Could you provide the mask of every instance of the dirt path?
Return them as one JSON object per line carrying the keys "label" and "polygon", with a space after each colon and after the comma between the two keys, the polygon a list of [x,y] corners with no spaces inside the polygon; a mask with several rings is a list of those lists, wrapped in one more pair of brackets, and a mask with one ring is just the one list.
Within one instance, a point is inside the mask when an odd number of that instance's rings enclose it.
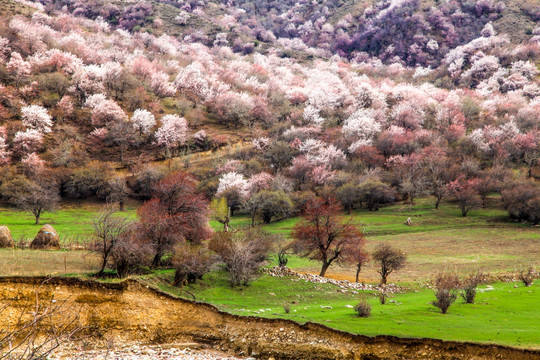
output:
{"label": "dirt path", "polygon": [[[240,355],[264,359],[474,359],[540,359],[540,351],[524,350],[506,347],[423,339],[405,339],[385,336],[369,337],[351,334],[331,329],[322,325],[310,323],[302,325],[287,320],[237,316],[221,312],[211,305],[182,300],[143,285],[134,280],[113,284],[106,284],[71,278],[53,278],[40,287],[40,300],[45,301],[54,298],[57,304],[74,305],[71,311],[78,308],[80,324],[87,328],[84,335],[91,338],[93,343],[102,344],[112,341],[116,343],[139,343],[152,345],[171,343],[193,343],[206,344],[217,350],[227,351]],[[0,298],[7,302],[8,308],[0,314],[0,328],[6,328],[30,299],[34,299],[36,288],[43,282],[43,278],[0,278]]]}

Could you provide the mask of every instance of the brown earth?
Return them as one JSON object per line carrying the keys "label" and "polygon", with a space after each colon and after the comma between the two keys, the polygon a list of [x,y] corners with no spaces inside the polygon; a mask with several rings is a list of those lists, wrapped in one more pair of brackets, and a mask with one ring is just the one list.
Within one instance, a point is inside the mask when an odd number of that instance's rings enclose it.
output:
{"label": "brown earth", "polygon": [[311,323],[300,324],[287,320],[239,316],[222,312],[211,305],[180,299],[144,285],[135,280],[127,280],[120,283],[101,283],[73,278],[52,278],[44,282],[46,278],[9,277],[0,279],[0,297],[8,307],[0,313],[0,329],[10,327],[29,302],[34,300],[38,290],[40,301],[47,302],[54,298],[56,304],[61,304],[66,310],[62,317],[67,318],[67,312],[78,313],[78,323],[86,328],[81,334],[96,344],[113,341],[127,343],[134,342],[152,344],[182,342],[191,342],[211,345],[213,348],[264,359],[373,359],[540,359],[540,351],[519,349],[502,346],[443,341],[430,339],[409,339],[386,336],[369,337],[333,330],[323,325]]}

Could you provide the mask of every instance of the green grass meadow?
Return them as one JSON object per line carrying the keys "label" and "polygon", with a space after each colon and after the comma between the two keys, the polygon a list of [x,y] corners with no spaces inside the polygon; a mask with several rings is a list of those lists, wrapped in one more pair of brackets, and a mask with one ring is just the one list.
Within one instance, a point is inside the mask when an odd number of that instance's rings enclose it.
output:
{"label": "green grass meadow", "polygon": [[[15,242],[22,240],[32,240],[38,232],[42,225],[47,224],[51,224],[57,231],[61,240],[61,244],[72,243],[84,243],[90,241],[93,235],[92,223],[94,218],[99,215],[104,206],[103,204],[88,203],[73,203],[71,204],[65,204],[58,210],[54,212],[46,212],[41,216],[40,225],[36,225],[34,216],[29,212],[20,211],[6,206],[0,207],[0,226],[7,226],[10,230],[13,238]],[[135,220],[136,204],[126,206],[125,215]]]}
{"label": "green grass meadow", "polygon": [[[225,311],[240,315],[245,315],[289,319],[302,323],[310,321],[320,323],[344,331],[371,336],[380,335],[392,335],[401,337],[432,338],[448,340],[494,343],[527,348],[540,348],[540,287],[536,284],[530,287],[525,287],[520,283],[499,283],[480,287],[475,304],[465,304],[460,297],[450,308],[447,314],[443,315],[431,303],[435,298],[432,290],[424,288],[411,289],[403,293],[392,295],[385,305],[381,305],[375,294],[368,292],[354,292],[350,290],[343,292],[336,286],[328,284],[315,284],[289,277],[280,278],[264,275],[255,280],[250,286],[233,288],[229,286],[224,272],[215,272],[206,276],[201,282],[189,286],[182,290],[169,286],[173,273],[167,273],[146,277],[145,281],[171,293],[187,298],[210,303]],[[367,318],[359,318],[350,306],[355,306],[363,295],[372,306],[371,316]],[[291,308],[288,314],[284,310],[285,304]]]}

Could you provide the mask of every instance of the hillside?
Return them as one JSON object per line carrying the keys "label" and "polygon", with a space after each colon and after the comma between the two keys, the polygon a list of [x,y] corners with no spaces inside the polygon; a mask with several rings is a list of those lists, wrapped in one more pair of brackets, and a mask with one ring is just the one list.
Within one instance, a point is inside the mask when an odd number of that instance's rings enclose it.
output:
{"label": "hillside", "polygon": [[[21,194],[45,193],[49,199],[148,200],[152,184],[173,170],[184,168],[194,175],[207,198],[226,196],[232,211],[246,211],[246,201],[260,192],[286,194],[292,204],[290,213],[297,213],[309,197],[334,192],[346,209],[366,206],[375,211],[379,205],[433,194],[437,199],[456,198],[472,189],[473,208],[490,193],[502,194],[507,208],[511,207],[509,190],[536,188],[531,180],[540,150],[538,65],[540,61],[539,5],[532,1],[453,0],[440,4],[431,0],[357,1],[233,1],[226,4],[216,1],[161,1],[139,2],[2,0],[0,39],[0,162],[3,166],[0,179],[2,199],[16,205]],[[521,221],[539,222],[530,207],[509,212]],[[535,189],[525,202],[535,198]]]}

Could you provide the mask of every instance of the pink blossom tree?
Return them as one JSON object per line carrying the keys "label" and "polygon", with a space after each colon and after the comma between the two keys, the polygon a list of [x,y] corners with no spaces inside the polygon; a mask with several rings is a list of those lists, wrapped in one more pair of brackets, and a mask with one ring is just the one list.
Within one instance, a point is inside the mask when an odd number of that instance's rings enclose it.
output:
{"label": "pink blossom tree", "polygon": [[11,153],[8,149],[8,143],[7,145],[6,140],[4,137],[0,136],[0,165],[2,166],[7,165],[10,163],[11,159]]}
{"label": "pink blossom tree", "polygon": [[31,178],[42,174],[45,169],[45,163],[39,156],[39,155],[34,152],[25,156],[21,159],[21,163],[23,167],[24,171],[27,176]]}
{"label": "pink blossom tree", "polygon": [[447,186],[449,191],[455,198],[461,211],[463,217],[465,217],[470,210],[477,208],[483,203],[480,200],[479,195],[476,188],[478,182],[478,178],[467,179],[463,176],[462,176],[456,180],[450,182]]}
{"label": "pink blossom tree", "polygon": [[85,105],[92,109],[92,116],[91,120],[93,125],[97,127],[103,126],[112,123],[121,122],[126,120],[127,116],[120,106],[114,101],[106,98],[103,94],[96,94],[88,97]]}
{"label": "pink blossom tree", "polygon": [[272,181],[273,181],[274,177],[270,174],[266,172],[262,172],[254,175],[248,180],[248,183],[247,187],[248,187],[250,193],[253,194],[260,192],[260,191],[269,189]]}
{"label": "pink blossom tree", "polygon": [[151,80],[151,86],[152,90],[157,96],[162,97],[170,97],[175,95],[176,91],[174,84],[169,81],[169,77],[166,73],[162,72],[157,72],[152,75]]}
{"label": "pink blossom tree", "polygon": [[177,115],[165,115],[161,120],[161,125],[158,129],[154,134],[157,144],[164,147],[169,151],[174,148],[184,144],[188,137],[188,127],[186,119]]}
{"label": "pink blossom tree", "polygon": [[7,70],[15,76],[17,86],[19,85],[20,81],[31,73],[31,64],[23,59],[21,55],[17,52],[13,52],[9,61],[6,65]]}
{"label": "pink blossom tree", "polygon": [[42,133],[40,131],[33,129],[29,129],[25,131],[20,131],[16,133],[13,139],[13,147],[15,152],[20,155],[36,152],[38,150],[42,147],[43,137]]}

